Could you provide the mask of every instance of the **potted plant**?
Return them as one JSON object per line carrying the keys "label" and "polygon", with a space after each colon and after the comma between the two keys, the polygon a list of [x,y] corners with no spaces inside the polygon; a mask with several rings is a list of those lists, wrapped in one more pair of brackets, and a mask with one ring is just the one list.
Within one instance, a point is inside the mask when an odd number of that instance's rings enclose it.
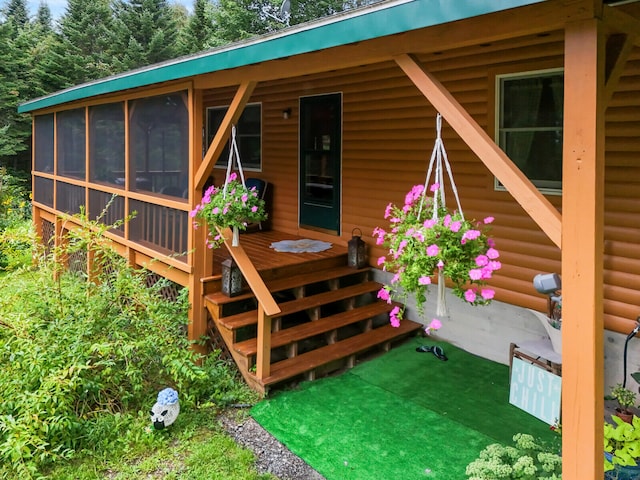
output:
{"label": "potted plant", "polygon": [[[237,246],[239,230],[245,230],[248,224],[263,221],[267,218],[264,206],[264,200],[260,199],[256,187],[248,188],[242,182],[238,181],[236,173],[231,173],[222,187],[211,186],[204,192],[201,203],[196,206],[190,213],[190,217],[205,220],[209,228],[207,242],[208,248],[219,248],[225,240],[216,228],[233,228],[233,246]],[[194,222],[195,228],[200,224]]]}
{"label": "potted plant", "polygon": [[494,298],[494,291],[484,285],[501,266],[498,260],[499,254],[492,239],[486,235],[494,217],[487,217],[481,222],[467,220],[460,211],[449,212],[442,201],[436,201],[441,186],[435,182],[429,189],[435,196],[431,199],[424,185],[416,185],[406,194],[404,206],[397,206],[390,203],[387,207],[384,216],[390,223],[388,230],[376,227],[373,232],[377,244],[388,248],[388,254],[379,258],[377,263],[395,274],[390,283],[378,292],[378,297],[390,303],[394,300],[400,300],[402,307],[395,307],[390,314],[391,325],[398,326],[403,316],[406,300],[409,294],[413,294],[420,314],[422,314],[427,292],[435,277],[444,296],[444,278],[448,278],[453,284],[453,293],[472,305],[486,305]]}
{"label": "potted plant", "polygon": [[561,479],[562,461],[557,445],[545,445],[535,441],[531,435],[519,433],[513,436],[514,446],[506,446],[499,444],[492,444],[488,446],[480,453],[478,458],[466,466],[466,474],[470,480],[492,480],[500,478],[509,479]]}
{"label": "potted plant", "polygon": [[630,480],[640,478],[640,465],[637,464],[640,459],[640,418],[633,416],[632,422],[628,423],[613,415],[612,419],[615,425],[605,422],[604,427],[604,447],[605,453],[604,468],[607,480]]}
{"label": "potted plant", "polygon": [[618,384],[611,390],[611,395],[618,403],[616,411],[621,419],[627,423],[631,423],[633,416],[633,412],[631,409],[636,405],[636,394],[632,391],[626,388],[622,384]]}

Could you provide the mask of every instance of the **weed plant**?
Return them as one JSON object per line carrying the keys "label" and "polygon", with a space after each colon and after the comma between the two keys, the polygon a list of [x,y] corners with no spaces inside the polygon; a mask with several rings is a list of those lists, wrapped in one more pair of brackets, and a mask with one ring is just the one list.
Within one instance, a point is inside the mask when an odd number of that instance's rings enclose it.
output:
{"label": "weed plant", "polygon": [[[40,478],[43,470],[82,453],[103,457],[124,452],[130,442],[152,444],[158,437],[146,435],[141,425],[148,424],[148,411],[160,389],[170,386],[178,391],[183,413],[204,405],[222,405],[235,401],[246,402],[248,393],[232,368],[215,353],[200,358],[186,336],[188,302],[185,288],[174,303],[163,299],[159,292],[167,283],[160,281],[150,288],[146,283],[146,272],[134,269],[110,249],[104,234],[109,227],[81,216],[74,221],[79,224],[50,256],[41,255],[38,269],[25,268],[0,277],[0,450],[0,478]],[[61,261],[79,250],[92,250],[95,260],[95,270],[89,273],[73,273],[60,269]]]}

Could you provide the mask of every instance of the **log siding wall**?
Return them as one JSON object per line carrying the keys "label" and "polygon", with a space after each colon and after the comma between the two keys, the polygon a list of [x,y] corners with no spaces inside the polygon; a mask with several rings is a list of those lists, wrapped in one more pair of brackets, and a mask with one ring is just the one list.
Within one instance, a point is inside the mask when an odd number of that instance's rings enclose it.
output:
{"label": "log siding wall", "polygon": [[[385,226],[383,212],[388,202],[401,203],[406,192],[413,184],[423,183],[435,138],[435,111],[393,61],[342,70],[258,84],[250,102],[261,102],[263,107],[262,144],[262,172],[250,173],[272,183],[271,217],[273,229],[300,234],[298,226],[298,105],[301,96],[341,92],[343,96],[342,199],[342,237],[335,241],[346,242],[355,226],[361,229],[369,246],[372,266],[383,252],[371,238],[374,226]],[[605,316],[634,320],[640,311],[640,156],[640,50],[635,48],[606,115],[607,138],[606,151]],[[547,301],[533,290],[531,280],[537,272],[560,271],[560,252],[507,192],[494,190],[494,177],[445,122],[443,136],[466,217],[480,219],[492,214],[495,218],[493,231],[504,267],[492,281],[497,300],[543,311]],[[499,73],[521,72],[563,66],[563,32],[551,33],[514,39],[508,41],[419,55],[419,59],[445,86],[483,128],[492,135],[495,111],[494,76]],[[204,91],[204,107],[228,105],[236,89],[231,88]],[[562,195],[549,195],[549,200],[560,210]],[[216,183],[222,182],[224,171],[215,168]],[[282,110],[292,108],[291,119],[282,119]]]}

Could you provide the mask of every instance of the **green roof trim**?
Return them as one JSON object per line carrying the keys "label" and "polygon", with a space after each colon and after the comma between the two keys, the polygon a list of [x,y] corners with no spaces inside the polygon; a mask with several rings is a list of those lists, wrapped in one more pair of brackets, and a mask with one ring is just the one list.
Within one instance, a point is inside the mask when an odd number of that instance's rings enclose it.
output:
{"label": "green roof trim", "polygon": [[194,76],[320,50],[441,24],[540,2],[545,0],[474,0],[466,3],[456,0],[399,0],[374,5],[360,10],[349,12],[287,29],[276,33],[193,55],[176,59],[72,87],[22,104],[18,108],[18,113],[25,113],[91,97],[168,81],[184,79]]}

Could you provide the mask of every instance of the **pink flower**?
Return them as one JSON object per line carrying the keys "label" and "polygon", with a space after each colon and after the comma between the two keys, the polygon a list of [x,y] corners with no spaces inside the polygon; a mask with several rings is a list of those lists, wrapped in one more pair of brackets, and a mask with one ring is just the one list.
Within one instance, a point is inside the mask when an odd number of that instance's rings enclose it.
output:
{"label": "pink flower", "polygon": [[477,230],[467,230],[463,235],[462,240],[473,240],[477,238],[481,235],[481,232]]}
{"label": "pink flower", "polygon": [[214,207],[212,210],[212,214],[217,215],[220,211],[219,207]]}
{"label": "pink flower", "polygon": [[478,255],[475,260],[476,265],[479,266],[485,266],[488,264],[489,260],[489,258],[485,255]]}
{"label": "pink flower", "polygon": [[474,290],[470,289],[466,290],[464,295],[467,302],[471,303],[475,302],[476,298],[476,294]]}
{"label": "pink flower", "polygon": [[246,203],[248,199],[248,195],[246,193],[241,196],[242,203]]}
{"label": "pink flower", "polygon": [[233,172],[229,175],[228,179],[229,181],[233,181],[237,179],[237,174],[234,172]]}
{"label": "pink flower", "polygon": [[377,261],[377,265],[381,265],[386,261],[386,257],[384,256],[380,256],[382,257],[379,257]]}
{"label": "pink flower", "polygon": [[442,327],[442,324],[439,319],[433,318],[429,324],[429,325],[425,327],[424,332],[425,330],[425,334],[430,335],[432,331],[436,331]]}
{"label": "pink flower", "polygon": [[413,237],[417,239],[418,241],[423,242],[424,242],[425,239],[424,236],[421,231],[416,231],[413,235]]}
{"label": "pink flower", "polygon": [[452,232],[454,232],[454,233],[459,231],[461,227],[461,221],[455,221],[451,223],[449,227]]}
{"label": "pink flower", "polygon": [[429,246],[428,246],[426,250],[427,255],[431,257],[437,256],[439,252],[439,248],[437,245],[433,244]]}
{"label": "pink flower", "polygon": [[501,267],[501,262],[497,261],[490,261],[488,265],[487,265],[491,270],[495,271],[500,269]]}
{"label": "pink flower", "polygon": [[392,278],[390,283],[394,284],[398,282],[400,279],[400,274],[398,273],[396,273],[393,278]]}
{"label": "pink flower", "polygon": [[432,192],[436,192],[440,187],[439,183],[435,183],[431,185],[430,190]]}
{"label": "pink flower", "polygon": [[256,206],[252,206],[251,210],[253,214],[254,213],[258,211],[258,207]]}
{"label": "pink flower", "polygon": [[382,288],[378,291],[377,295],[377,299],[378,298],[389,303],[390,303],[390,295],[388,290],[384,288]]}
{"label": "pink flower", "polygon": [[387,219],[391,216],[391,211],[393,207],[392,203],[389,203],[386,208],[385,211],[384,218]]}
{"label": "pink flower", "polygon": [[444,267],[444,263],[441,259],[440,261],[438,261],[437,266],[440,270],[441,269]]}
{"label": "pink flower", "polygon": [[447,214],[444,219],[443,221],[443,225],[448,228],[452,220],[451,217],[451,215]]}
{"label": "pink flower", "polygon": [[499,257],[499,251],[492,247],[488,249],[486,255],[488,258],[493,260]]}
{"label": "pink flower", "polygon": [[469,272],[469,276],[471,280],[480,280],[482,277],[482,271],[479,269],[471,269]]}
{"label": "pink flower", "polygon": [[487,265],[482,268],[482,272],[481,279],[484,280],[490,279],[492,276],[492,274],[493,270]]}
{"label": "pink flower", "polygon": [[437,223],[437,220],[435,219],[428,219],[430,220],[426,220],[423,224],[424,228],[425,228],[429,229],[434,227]]}
{"label": "pink flower", "polygon": [[495,294],[494,290],[486,288],[483,288],[481,291],[481,295],[484,300],[489,300],[493,299]]}
{"label": "pink flower", "polygon": [[400,223],[403,221],[400,218],[394,217],[390,219],[390,222],[393,223]]}
{"label": "pink flower", "polygon": [[[210,199],[211,195],[212,195],[216,193],[216,187],[214,186],[210,186],[205,192],[203,196],[204,197],[209,197]],[[207,202],[205,203],[210,203],[208,202]]]}
{"label": "pink flower", "polygon": [[495,247],[495,242],[492,238],[488,238],[487,241],[487,245],[492,248]]}
{"label": "pink flower", "polygon": [[493,222],[494,221],[494,217],[490,216],[489,216],[484,219],[484,224],[489,224]]}
{"label": "pink flower", "polygon": [[393,327],[398,328],[400,325],[400,316],[399,318],[400,308],[396,305],[391,311],[389,315],[390,317],[390,322]]}
{"label": "pink flower", "polygon": [[427,285],[431,284],[431,278],[428,276],[423,276],[419,278],[418,283],[421,285]]}

